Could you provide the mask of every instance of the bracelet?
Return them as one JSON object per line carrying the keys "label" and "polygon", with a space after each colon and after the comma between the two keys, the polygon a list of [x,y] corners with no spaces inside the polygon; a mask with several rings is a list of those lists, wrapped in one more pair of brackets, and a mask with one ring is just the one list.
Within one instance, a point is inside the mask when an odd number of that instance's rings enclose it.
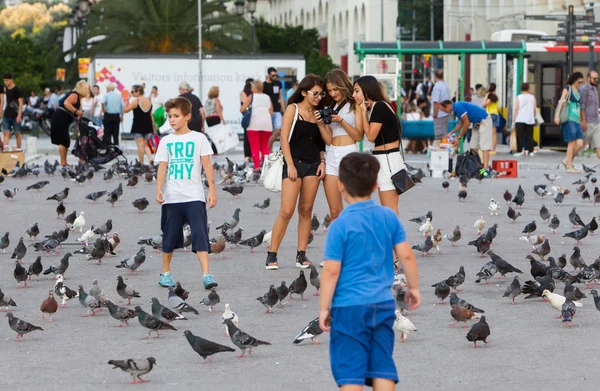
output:
{"label": "bracelet", "polygon": [[320,160],[321,163],[325,163],[327,161],[323,158],[321,159]]}
{"label": "bracelet", "polygon": [[342,117],[339,123],[340,123],[340,126],[344,121],[344,120]]}

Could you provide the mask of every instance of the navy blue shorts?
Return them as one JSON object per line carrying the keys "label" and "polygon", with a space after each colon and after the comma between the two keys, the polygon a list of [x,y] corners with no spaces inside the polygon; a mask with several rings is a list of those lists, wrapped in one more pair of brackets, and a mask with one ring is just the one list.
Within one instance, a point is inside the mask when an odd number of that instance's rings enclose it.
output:
{"label": "navy blue shorts", "polygon": [[580,123],[575,122],[571,121],[567,121],[561,125],[562,128],[564,141],[568,143],[569,142],[574,141],[578,139],[584,139],[584,137]]}
{"label": "navy blue shorts", "polygon": [[394,361],[392,356],[394,348],[395,337],[393,329],[393,324],[396,318],[394,300],[375,304],[344,307],[331,307],[330,362],[334,378],[338,386],[347,385],[366,385],[372,387],[373,379],[389,379],[398,383],[399,379]]}
{"label": "navy blue shorts", "polygon": [[162,251],[166,253],[170,253],[179,248],[183,248],[184,241],[183,232],[183,227],[185,221],[189,222],[192,238],[192,252],[204,251],[208,252],[210,247],[208,235],[207,220],[206,203],[201,201],[192,201],[183,203],[163,204],[161,208],[161,229],[163,233]]}

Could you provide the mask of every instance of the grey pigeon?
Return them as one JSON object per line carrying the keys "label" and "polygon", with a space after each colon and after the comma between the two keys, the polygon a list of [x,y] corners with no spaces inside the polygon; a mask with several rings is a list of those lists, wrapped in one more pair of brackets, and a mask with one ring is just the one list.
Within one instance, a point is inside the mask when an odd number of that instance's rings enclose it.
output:
{"label": "grey pigeon", "polygon": [[495,264],[497,268],[499,273],[503,276],[504,276],[508,273],[520,273],[522,274],[523,272],[506,261],[502,258],[491,251],[488,251],[488,255],[490,256],[492,260]]}
{"label": "grey pigeon", "polygon": [[319,325],[319,318],[317,317],[309,322],[309,323],[294,339],[293,344],[300,344],[302,341],[310,338],[313,344],[319,344],[316,338],[319,335],[323,333],[323,332]]}
{"label": "grey pigeon", "polygon": [[105,246],[105,240],[100,238],[98,238],[95,243],[94,248],[91,250],[86,258],[86,260],[95,260],[97,264],[100,264],[102,259],[106,254],[107,250],[107,246]]}
{"label": "grey pigeon", "polygon": [[542,220],[547,221],[549,220],[550,216],[549,210],[544,206],[546,205],[542,205],[541,210],[540,208],[539,214]]}
{"label": "grey pigeon", "polygon": [[549,267],[533,258],[531,255],[527,255],[527,259],[529,260],[531,268],[530,270],[531,274],[534,278],[539,277],[545,276],[548,272]]}
{"label": "grey pigeon", "polygon": [[89,200],[91,200],[95,203],[98,199],[102,197],[108,193],[108,191],[98,191],[86,195],[85,198]]}
{"label": "grey pigeon", "polygon": [[[570,274],[556,264],[556,262],[553,257],[548,257],[549,265],[546,271],[546,275],[550,276],[554,280],[565,282],[573,277]],[[566,258],[565,261],[566,263]]]}
{"label": "grey pigeon", "polygon": [[34,189],[39,191],[40,190],[51,182],[48,181],[41,181],[27,187],[26,186],[26,190]]}
{"label": "grey pigeon", "polygon": [[112,219],[108,219],[105,224],[97,228],[93,231],[96,235],[105,235],[109,233],[112,229]]}
{"label": "grey pigeon", "polygon": [[584,282],[590,287],[592,281],[600,278],[600,258],[598,258],[590,265],[584,267],[576,277],[577,280]]}
{"label": "grey pigeon", "polygon": [[112,169],[109,169],[104,173],[103,178],[106,181],[110,181],[114,178],[113,177],[114,174]]}
{"label": "grey pigeon", "polygon": [[134,187],[138,184],[139,180],[138,176],[134,175],[130,178],[129,179],[127,185],[129,187]]}
{"label": "grey pigeon", "polygon": [[447,278],[444,282],[451,288],[457,291],[461,291],[457,287],[461,285],[464,283],[465,279],[465,273],[464,266],[461,265],[458,272],[455,274]]}
{"label": "grey pigeon", "polygon": [[531,233],[535,232],[537,228],[535,220],[530,223],[526,225],[522,232],[523,233],[527,234],[529,237]]}
{"label": "grey pigeon", "polygon": [[562,269],[564,269],[566,267],[567,263],[566,254],[562,254],[558,259],[558,266]]}
{"label": "grey pigeon", "polygon": [[114,204],[118,201],[119,197],[118,193],[112,192],[108,195],[107,202],[111,203],[111,206],[114,207]]}
{"label": "grey pigeon", "polygon": [[573,249],[573,253],[570,258],[569,261],[572,266],[573,266],[574,270],[579,269],[583,269],[586,265],[585,261],[581,255],[580,248],[576,245]]}
{"label": "grey pigeon", "polygon": [[61,202],[63,201],[68,197],[70,188],[66,187],[63,190],[57,193],[52,196],[47,198],[47,200],[56,200],[57,202]]}
{"label": "grey pigeon", "polygon": [[261,345],[272,345],[268,342],[262,341],[255,338],[244,332],[238,328],[234,325],[231,319],[224,319],[223,322],[227,327],[231,341],[242,351],[242,354],[237,357],[241,358],[243,357],[247,348],[249,351],[249,355],[251,355],[252,348]]}
{"label": "grey pigeon", "polygon": [[572,281],[568,280],[565,284],[564,291],[564,295],[567,300],[578,301],[582,299],[587,297],[580,289],[572,285]]}
{"label": "grey pigeon", "polygon": [[476,247],[477,251],[483,256],[489,251],[491,244],[491,243],[485,236],[481,235],[477,239],[472,241],[468,243],[468,245],[472,245]]}
{"label": "grey pigeon", "polygon": [[123,260],[120,265],[116,265],[116,268],[125,268],[129,269],[130,273],[132,274],[146,261],[145,247],[142,246],[139,250],[135,256]]}
{"label": "grey pigeon", "polygon": [[108,298],[104,291],[99,287],[98,279],[94,279],[92,283],[92,288],[90,288],[89,295],[90,295],[96,299],[102,306],[103,302],[108,301]]}
{"label": "grey pigeon", "polygon": [[289,293],[289,289],[286,285],[285,281],[282,281],[280,286],[276,288],[277,294],[278,294],[279,308],[283,307],[282,301],[287,297]]}
{"label": "grey pigeon", "polygon": [[154,330],[158,336],[154,338],[160,337],[159,330],[172,330],[176,331],[177,329],[168,323],[164,322],[148,313],[144,312],[140,306],[136,306],[135,310],[138,316],[138,320],[141,325],[150,330],[145,338],[146,340]]}
{"label": "grey pigeon", "polygon": [[490,261],[483,266],[477,274],[478,278],[475,282],[480,283],[482,279],[486,281],[486,284],[491,284],[488,279],[498,272],[497,266],[495,265],[494,261]]}
{"label": "grey pigeon", "polygon": [[23,237],[21,237],[11,257],[11,259],[13,259],[22,260],[26,254],[27,252],[27,248],[24,244],[24,240]]}
{"label": "grey pigeon", "polygon": [[312,286],[316,287],[316,292],[313,296],[319,296],[320,284],[320,277],[318,272],[315,266],[311,264],[309,267],[310,269],[310,275],[309,279]]}
{"label": "grey pigeon", "polygon": [[162,247],[162,235],[157,235],[155,236],[150,238],[144,239],[139,239],[137,243],[139,245],[146,245],[150,246],[155,250],[160,250]]}
{"label": "grey pigeon", "polygon": [[146,209],[149,205],[149,201],[144,197],[136,199],[135,199],[132,204],[139,212],[141,212]]}
{"label": "grey pigeon", "polygon": [[[74,210],[73,212],[66,216],[64,220],[65,220],[66,226],[73,225],[78,216],[76,211]],[[63,213],[64,215],[64,212]]]}
{"label": "grey pigeon", "polygon": [[101,304],[97,299],[90,295],[85,292],[83,286],[79,284],[79,292],[78,290],[79,297],[79,301],[82,306],[89,311],[82,317],[95,316],[96,312],[101,310]]}
{"label": "grey pigeon", "polygon": [[177,320],[188,320],[182,315],[177,313],[162,305],[157,298],[153,297],[151,300],[152,305],[151,310],[152,308],[152,315],[156,318],[163,320],[167,322],[171,322]]}
{"label": "grey pigeon", "polygon": [[521,214],[520,212],[516,212],[510,205],[507,211],[507,215],[513,222],[516,221],[517,218],[521,216]]}
{"label": "grey pigeon", "polygon": [[1,248],[6,255],[6,249],[10,244],[9,236],[9,232],[6,232],[0,239],[0,250]]}
{"label": "grey pigeon", "polygon": [[289,287],[289,293],[291,301],[293,299],[292,294],[300,294],[301,296],[302,301],[305,301],[304,297],[303,299],[303,294],[307,288],[307,281],[305,277],[304,272],[305,271],[301,270],[298,278],[291,283]]}
{"label": "grey pigeon", "polygon": [[433,242],[431,236],[427,236],[424,242],[420,244],[416,245],[413,245],[412,248],[414,250],[420,251],[422,256],[427,255],[429,255],[429,251],[433,248]]}
{"label": "grey pigeon", "polygon": [[45,270],[43,274],[46,275],[52,273],[56,275],[64,275],[69,266],[69,258],[73,255],[69,252],[63,256],[63,257],[58,264],[54,264],[50,266],[47,270]]}
{"label": "grey pigeon", "polygon": [[262,296],[257,298],[257,300],[267,308],[266,314],[272,313],[272,307],[279,301],[279,297],[274,285],[272,284],[271,284],[268,292],[266,293]]}
{"label": "grey pigeon", "polygon": [[586,200],[586,199],[591,201],[591,198],[589,193],[587,189],[585,189],[582,194],[582,196],[581,194],[582,200]]}
{"label": "grey pigeon", "polygon": [[270,198],[266,198],[266,199],[258,203],[254,204],[254,207],[259,209],[263,210],[269,207],[270,205]]}
{"label": "grey pigeon", "polygon": [[511,283],[507,288],[504,293],[503,297],[508,297],[511,299],[511,303],[515,306],[515,298],[519,295],[521,294],[521,287],[519,282],[518,275],[515,275],[512,282]]}
{"label": "grey pigeon", "polygon": [[104,305],[106,305],[111,316],[115,319],[122,323],[117,327],[123,327],[123,325],[128,325],[128,321],[136,317],[137,316],[137,312],[128,308],[116,305],[111,300],[106,300]]}
{"label": "grey pigeon", "polygon": [[185,302],[185,300],[178,296],[175,292],[173,287],[169,287],[168,302],[172,308],[181,312],[191,312],[197,315],[199,315],[198,311]]}
{"label": "grey pigeon", "polygon": [[130,303],[131,298],[137,298],[141,297],[140,294],[130,287],[125,284],[123,279],[122,276],[117,276],[117,279],[118,283],[116,288],[118,295],[122,297],[123,298],[128,300],[128,305],[131,305],[131,301]]}
{"label": "grey pigeon", "polygon": [[238,224],[240,220],[240,219],[239,215],[241,210],[240,208],[236,208],[232,217],[224,223],[216,228],[218,230],[229,230],[235,228]]}
{"label": "grey pigeon", "polygon": [[114,193],[119,197],[121,197],[123,194],[123,185],[124,184],[120,183],[119,184],[115,190],[113,190],[113,194]]}
{"label": "grey pigeon", "polygon": [[13,299],[2,292],[1,288],[0,290],[0,308],[4,308],[5,310],[6,311],[9,306],[17,306]]}
{"label": "grey pigeon", "polygon": [[592,235],[594,235],[599,226],[596,220],[596,219],[595,215],[587,226],[586,224],[586,228],[588,228],[589,232],[591,232]]}
{"label": "grey pigeon", "polygon": [[571,299],[567,298],[563,304],[561,309],[561,313],[562,321],[563,322],[567,323],[568,327],[572,327],[572,319],[576,313],[576,306]]}
{"label": "grey pigeon", "polygon": [[240,226],[232,235],[227,234],[226,230],[222,230],[222,234],[225,238],[226,242],[236,245],[240,242],[242,235],[243,230]]}
{"label": "grey pigeon", "polygon": [[221,189],[226,192],[227,192],[233,196],[236,197],[243,193],[244,187],[240,185],[234,185],[230,186],[225,186]]}
{"label": "grey pigeon", "polygon": [[569,221],[573,224],[573,228],[576,228],[580,226],[585,226],[579,215],[576,211],[576,207],[574,207],[570,213],[569,216]]}
{"label": "grey pigeon", "polygon": [[546,195],[552,195],[546,189],[547,185],[543,184],[542,185],[538,184],[539,185],[534,185],[534,191],[536,194],[536,195],[541,197],[542,198]]}
{"label": "grey pigeon", "polygon": [[589,179],[592,174],[591,172],[585,175],[584,178],[578,180],[572,183],[573,185],[577,185],[577,184],[581,185],[582,184],[586,184],[589,180]]}
{"label": "grey pigeon", "polygon": [[450,233],[443,236],[450,242],[452,247],[455,247],[455,243],[459,241],[460,240],[462,235],[461,236],[460,226],[456,225],[455,229]]}
{"label": "grey pigeon", "polygon": [[548,239],[544,239],[544,241],[540,244],[535,246],[533,251],[531,252],[534,254],[538,255],[543,261],[546,255],[550,254],[551,250]]}
{"label": "grey pigeon", "polygon": [[587,237],[589,231],[587,227],[585,226],[578,230],[564,234],[563,237],[568,237],[573,239],[576,240],[576,244],[581,244],[581,240],[582,240],[586,237]]}
{"label": "grey pigeon", "polygon": [[189,292],[185,289],[184,289],[179,281],[177,281],[174,289],[174,293],[178,296],[184,300],[187,300],[189,296]]}
{"label": "grey pigeon", "polygon": [[11,329],[17,333],[17,337],[16,342],[20,342],[25,334],[38,330],[43,330],[43,328],[33,325],[16,317],[10,312],[4,317],[8,317],[8,322]]}
{"label": "grey pigeon", "polygon": [[224,352],[235,352],[235,349],[210,341],[198,336],[195,336],[191,331],[187,330],[183,333],[193,350],[197,352],[203,359],[203,363],[205,363],[207,358],[217,353]]}
{"label": "grey pigeon", "polygon": [[202,304],[209,307],[209,311],[213,313],[213,307],[220,302],[220,298],[217,292],[216,288],[212,288],[207,297],[202,299]]}
{"label": "grey pigeon", "polygon": [[542,277],[536,277],[534,281],[526,281],[522,287],[522,294],[527,295],[524,299],[528,299],[536,297],[542,297],[543,291],[546,290],[553,292],[555,288],[555,282],[550,275],[547,275]]}
{"label": "grey pigeon", "polygon": [[140,376],[144,375],[150,372],[156,364],[156,360],[152,356],[145,359],[111,360],[107,363],[114,366],[113,369],[119,368],[125,372],[129,373],[133,378],[132,384],[137,384],[136,378],[143,383],[147,382],[147,380],[143,380]]}
{"label": "grey pigeon", "polygon": [[460,191],[459,189],[458,195],[459,201],[465,200],[467,198],[468,194],[467,190],[463,189],[461,189]]}
{"label": "grey pigeon", "polygon": [[558,215],[554,215],[550,221],[549,225],[548,225],[551,229],[552,233],[556,233],[556,229],[560,226],[560,221],[557,216]]}
{"label": "grey pigeon", "polygon": [[16,281],[18,283],[17,288],[18,288],[22,287],[20,286],[21,282],[24,282],[24,287],[27,287],[27,270],[21,265],[19,261],[15,261],[15,267],[14,272],[13,274]]}
{"label": "grey pigeon", "polygon": [[4,190],[4,195],[5,195],[7,199],[12,200],[18,191],[18,188],[14,188],[12,189],[8,189]]}
{"label": "grey pigeon", "polygon": [[240,245],[248,246],[252,248],[250,252],[254,252],[253,249],[261,245],[263,241],[264,237],[266,233],[266,230],[262,230],[259,234],[255,236],[239,242]]}
{"label": "grey pigeon", "polygon": [[320,224],[319,219],[318,219],[316,214],[313,214],[313,216],[311,222],[311,232],[315,235],[317,231],[320,226]]}
{"label": "grey pigeon", "polygon": [[33,236],[34,239],[36,239],[40,232],[39,227],[37,221],[32,227],[26,230],[26,232],[29,236],[30,240]]}
{"label": "grey pigeon", "polygon": [[592,295],[594,299],[595,306],[598,311],[600,311],[600,298],[597,291],[595,290],[591,290],[590,292]]}
{"label": "grey pigeon", "polygon": [[40,275],[43,271],[43,267],[41,261],[41,256],[38,256],[34,262],[29,266],[28,273],[28,278],[31,279],[31,276],[35,276],[39,278],[39,273]]}
{"label": "grey pigeon", "polygon": [[431,286],[436,288],[434,292],[436,297],[440,299],[440,304],[443,304],[443,300],[449,295],[451,290],[449,286],[446,284],[445,280],[442,281],[436,284],[435,284]]}
{"label": "grey pigeon", "polygon": [[485,311],[474,306],[461,298],[459,298],[455,292],[451,292],[450,297],[450,305],[456,305],[460,307],[465,308],[473,312],[478,313],[485,313]]}
{"label": "grey pigeon", "polygon": [[71,289],[64,284],[64,279],[62,275],[58,275],[54,288],[54,292],[56,296],[62,298],[61,308],[67,308],[67,302],[72,299],[79,296],[78,292]]}
{"label": "grey pigeon", "polygon": [[410,222],[413,222],[421,225],[425,223],[429,217],[430,222],[431,221],[433,221],[432,214],[431,210],[430,212],[429,210],[425,215],[414,218],[409,219]]}
{"label": "grey pigeon", "polygon": [[487,339],[490,334],[490,330],[489,326],[486,321],[486,317],[482,316],[479,322],[472,325],[472,326],[466,337],[468,341],[474,342],[474,347],[477,348],[477,341],[483,341],[486,345],[488,344]]}

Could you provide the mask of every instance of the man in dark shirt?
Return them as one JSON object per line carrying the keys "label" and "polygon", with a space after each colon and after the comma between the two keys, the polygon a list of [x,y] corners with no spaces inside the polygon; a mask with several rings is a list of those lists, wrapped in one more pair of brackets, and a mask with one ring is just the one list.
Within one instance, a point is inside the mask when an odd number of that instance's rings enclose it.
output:
{"label": "man in dark shirt", "polygon": [[192,106],[192,117],[188,124],[188,128],[194,131],[203,132],[203,128],[205,116],[203,105],[198,97],[192,94],[193,89],[191,87],[187,82],[181,82],[179,88],[180,96],[186,98],[191,102]]}
{"label": "man in dark shirt", "polygon": [[282,114],[285,109],[285,104],[282,93],[282,83],[278,80],[278,74],[276,68],[270,67],[268,70],[268,74],[263,87],[263,92],[271,98],[273,109],[272,121],[273,127],[273,131],[269,141],[269,149],[271,150],[274,143],[281,132],[282,122]]}
{"label": "man in dark shirt", "polygon": [[11,131],[14,131],[17,144],[17,149],[21,150],[21,129],[22,113],[24,101],[24,95],[21,89],[15,85],[12,73],[5,73],[3,76],[4,83],[6,87],[5,90],[6,108],[4,112],[3,120],[4,142],[4,148],[7,148],[10,140]]}

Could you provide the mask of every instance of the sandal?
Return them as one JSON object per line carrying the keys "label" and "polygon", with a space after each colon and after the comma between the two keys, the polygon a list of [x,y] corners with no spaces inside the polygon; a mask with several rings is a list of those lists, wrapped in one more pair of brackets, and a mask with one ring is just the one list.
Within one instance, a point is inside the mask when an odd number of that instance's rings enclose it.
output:
{"label": "sandal", "polygon": [[567,173],[576,174],[580,174],[581,172],[575,168],[573,167],[567,168]]}
{"label": "sandal", "polygon": [[565,167],[563,168],[568,169],[566,162],[566,159],[565,159],[561,161],[561,164]]}

